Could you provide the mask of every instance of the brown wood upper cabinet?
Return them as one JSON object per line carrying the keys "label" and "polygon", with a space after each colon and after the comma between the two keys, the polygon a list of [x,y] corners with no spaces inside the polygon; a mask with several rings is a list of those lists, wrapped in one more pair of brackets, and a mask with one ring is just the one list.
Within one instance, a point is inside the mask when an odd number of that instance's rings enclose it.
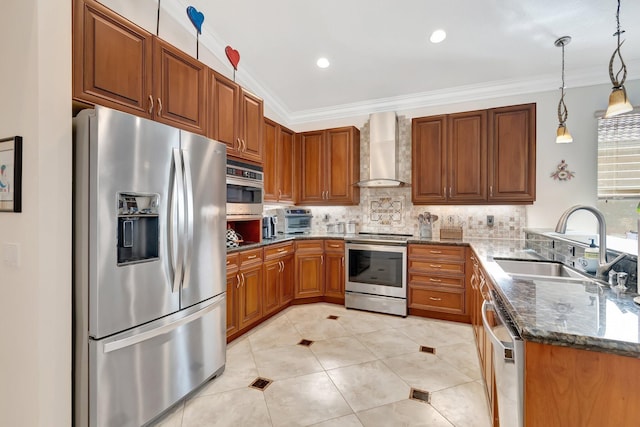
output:
{"label": "brown wood upper cabinet", "polygon": [[532,203],[535,199],[535,104],[514,106],[412,119],[412,200],[414,204],[491,204]]}
{"label": "brown wood upper cabinet", "polygon": [[135,25],[93,0],[75,0],[74,4],[73,27],[73,97],[78,100],[94,104],[102,105],[155,120],[199,134],[206,134],[206,66],[195,59]]}
{"label": "brown wood upper cabinet", "polygon": [[300,161],[301,167],[299,190],[299,204],[316,205],[354,205],[359,203],[359,187],[352,185],[359,180],[360,167],[359,163],[360,131],[354,127],[344,127],[317,131],[306,132],[299,134]]}
{"label": "brown wood upper cabinet", "polygon": [[228,145],[228,155],[262,164],[263,146],[263,100],[247,91],[231,80],[210,69],[209,74],[209,115],[210,119],[209,132],[209,137]]}
{"label": "brown wood upper cabinet", "polygon": [[271,202],[295,202],[294,193],[294,179],[297,175],[294,170],[298,162],[294,162],[294,147],[295,133],[273,121],[265,118],[264,127],[263,161],[264,167],[264,200]]}

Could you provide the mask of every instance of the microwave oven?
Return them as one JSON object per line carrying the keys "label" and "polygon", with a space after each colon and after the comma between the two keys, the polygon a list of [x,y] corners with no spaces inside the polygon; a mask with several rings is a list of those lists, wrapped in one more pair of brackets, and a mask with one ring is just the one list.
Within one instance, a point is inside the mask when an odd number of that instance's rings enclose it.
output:
{"label": "microwave oven", "polygon": [[252,217],[261,218],[263,209],[264,178],[262,167],[242,162],[236,160],[228,159],[226,169],[226,209],[228,218],[250,218]]}
{"label": "microwave oven", "polygon": [[290,207],[292,208],[281,208],[276,210],[277,218],[276,228],[278,233],[287,234],[309,234],[311,231],[311,223],[312,217],[311,210],[306,208]]}

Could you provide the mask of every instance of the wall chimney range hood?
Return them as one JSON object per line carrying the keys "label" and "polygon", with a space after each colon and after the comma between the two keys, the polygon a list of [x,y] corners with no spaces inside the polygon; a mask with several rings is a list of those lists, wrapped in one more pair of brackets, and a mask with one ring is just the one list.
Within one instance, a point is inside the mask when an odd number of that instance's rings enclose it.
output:
{"label": "wall chimney range hood", "polygon": [[395,112],[371,113],[369,126],[370,132],[370,171],[370,179],[357,182],[356,185],[360,187],[401,187],[410,185],[398,179],[396,159],[398,155],[398,135],[397,118]]}

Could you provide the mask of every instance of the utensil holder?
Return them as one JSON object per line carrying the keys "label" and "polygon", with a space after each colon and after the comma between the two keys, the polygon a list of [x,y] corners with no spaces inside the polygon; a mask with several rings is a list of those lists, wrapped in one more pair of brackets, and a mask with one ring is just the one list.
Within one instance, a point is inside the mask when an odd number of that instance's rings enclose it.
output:
{"label": "utensil holder", "polygon": [[419,225],[419,234],[420,238],[432,238],[432,228],[431,224],[430,224],[423,223]]}

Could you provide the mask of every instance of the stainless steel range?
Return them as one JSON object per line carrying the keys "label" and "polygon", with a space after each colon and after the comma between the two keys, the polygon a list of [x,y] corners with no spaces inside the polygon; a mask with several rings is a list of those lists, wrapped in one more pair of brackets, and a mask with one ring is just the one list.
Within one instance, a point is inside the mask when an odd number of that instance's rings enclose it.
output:
{"label": "stainless steel range", "polygon": [[395,234],[362,233],[346,239],[345,298],[345,307],[391,314],[407,317],[407,242],[411,235]]}

